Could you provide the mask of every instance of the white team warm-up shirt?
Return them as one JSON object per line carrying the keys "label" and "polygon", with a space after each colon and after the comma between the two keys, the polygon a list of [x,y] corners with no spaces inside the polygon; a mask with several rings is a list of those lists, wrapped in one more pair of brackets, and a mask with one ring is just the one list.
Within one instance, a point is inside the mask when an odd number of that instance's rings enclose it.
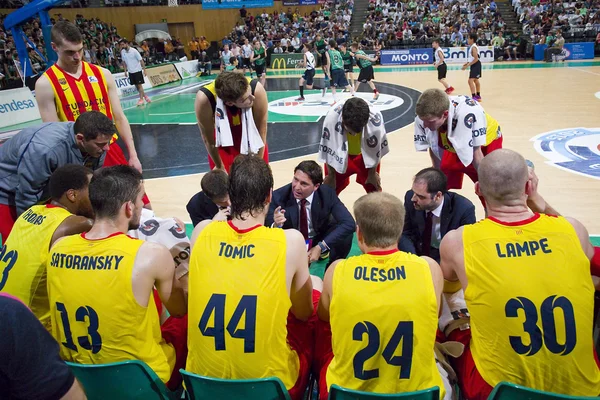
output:
{"label": "white team warm-up shirt", "polygon": [[[466,96],[449,96],[450,102],[448,121],[448,131],[447,136],[448,140],[456,152],[462,163],[466,166],[470,165],[473,160],[473,147],[486,146],[487,122],[485,112],[482,106],[476,101]],[[417,116],[415,117],[414,140],[416,151],[426,151],[430,148],[437,158],[441,160],[444,148],[437,130],[433,131],[424,127],[423,121]]]}

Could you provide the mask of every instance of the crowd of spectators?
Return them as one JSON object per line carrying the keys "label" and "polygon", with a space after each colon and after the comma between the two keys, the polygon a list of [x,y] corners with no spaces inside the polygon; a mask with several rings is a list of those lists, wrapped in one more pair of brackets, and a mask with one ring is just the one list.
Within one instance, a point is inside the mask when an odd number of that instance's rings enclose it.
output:
{"label": "crowd of spectators", "polygon": [[370,0],[369,6],[369,13],[363,27],[363,35],[359,38],[364,46],[392,47],[400,45],[421,44],[430,44],[434,38],[440,38],[443,45],[461,46],[466,45],[468,34],[473,31],[477,32],[488,41],[492,39],[493,33],[504,28],[506,24],[494,0],[486,0],[479,2],[440,0],[411,0],[407,1],[391,0]]}
{"label": "crowd of spectators", "polygon": [[513,0],[512,5],[523,27],[523,33],[531,37],[533,43],[548,43],[556,39],[556,33],[560,30],[565,38],[585,38],[594,40],[597,36],[597,32],[600,28],[600,0],[573,1],[569,2],[557,1],[553,2],[536,0]]}
{"label": "crowd of spectators", "polygon": [[[104,22],[97,18],[87,19],[82,15],[78,14],[74,22],[81,30],[83,37],[83,60],[103,67],[114,73],[123,71],[120,53],[119,42],[122,38],[113,24]],[[4,31],[4,20],[7,15],[0,15],[0,89],[8,89],[22,86],[22,68],[16,48],[14,39],[10,31]],[[131,45],[137,49],[144,59],[145,64],[149,65],[178,60],[186,56],[184,49],[184,43],[178,38],[174,37],[166,40],[150,39],[140,43],[132,42]],[[42,73],[47,67],[47,55],[39,19],[35,19],[23,25],[23,31],[27,39],[28,52],[34,74]],[[190,43],[198,42],[199,47],[208,47],[206,38],[202,37],[197,41],[193,37]],[[52,23],[64,20],[63,16],[59,12],[51,19]]]}
{"label": "crowd of spectators", "polygon": [[328,1],[318,9],[304,15],[297,9],[289,8],[285,11],[269,13],[264,10],[253,15],[251,11],[244,8],[240,9],[240,17],[232,32],[222,40],[222,46],[228,45],[236,57],[240,52],[245,40],[252,42],[259,41],[269,54],[274,53],[300,53],[304,43],[315,41],[316,33],[321,33],[325,39],[335,39],[340,43],[346,42],[349,38],[349,30],[354,4],[353,0],[340,0],[336,1]]}

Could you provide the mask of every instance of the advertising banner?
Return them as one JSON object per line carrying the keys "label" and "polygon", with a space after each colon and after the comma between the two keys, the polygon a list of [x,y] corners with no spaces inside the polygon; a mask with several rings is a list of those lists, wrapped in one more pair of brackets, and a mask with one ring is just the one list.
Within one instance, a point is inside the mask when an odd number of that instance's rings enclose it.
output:
{"label": "advertising banner", "polygon": [[[444,54],[445,62],[448,64],[463,64],[467,62],[468,57],[468,53],[469,47],[452,47],[448,48],[442,48]],[[483,63],[494,62],[494,50],[493,46],[478,46],[479,50],[479,57],[481,62]]]}
{"label": "advertising banner", "polygon": [[38,108],[37,103],[34,98],[32,92],[26,87],[22,88],[0,91],[0,127],[5,127],[31,121],[41,118]]}
{"label": "advertising banner", "polygon": [[391,50],[382,50],[380,58],[381,65],[404,65],[427,64],[433,63],[433,50],[430,48],[426,49],[413,49]]}
{"label": "advertising banner", "polygon": [[147,69],[147,78],[153,86],[157,86],[173,82],[180,81],[181,77],[177,69],[174,64],[166,64],[150,68]]}
{"label": "advertising banner", "polygon": [[274,6],[273,0],[202,0],[202,7],[204,10],[215,9],[227,9],[231,8],[238,9],[244,6],[247,8],[270,7]]}
{"label": "advertising banner", "polygon": [[286,6],[296,6],[300,4],[300,0],[283,0],[283,5]]}
{"label": "advertising banner", "polygon": [[[112,74],[116,84],[119,96],[121,97],[125,97],[130,95],[137,94],[137,90],[134,86],[129,83],[129,79],[126,77],[124,73],[119,73],[115,74]],[[143,88],[146,90],[152,88],[152,85],[149,80],[147,76],[143,78],[144,80]],[[147,73],[149,70],[147,68]]]}
{"label": "advertising banner", "polygon": [[[564,52],[563,56],[567,56],[563,59],[567,60],[594,59],[594,42],[581,42],[579,43],[566,43],[564,46]],[[539,44],[534,46],[534,61],[540,61],[544,60],[544,51],[548,46],[544,44],[540,45]]]}
{"label": "advertising banner", "polygon": [[192,60],[188,61],[181,62],[174,64],[182,79],[184,80],[188,78],[196,76],[198,69],[198,60]]}
{"label": "advertising banner", "polygon": [[[280,69],[295,68],[297,64],[303,60],[303,54],[297,53],[286,53],[282,54],[271,54],[271,69]],[[316,60],[316,53],[312,53],[314,54]]]}

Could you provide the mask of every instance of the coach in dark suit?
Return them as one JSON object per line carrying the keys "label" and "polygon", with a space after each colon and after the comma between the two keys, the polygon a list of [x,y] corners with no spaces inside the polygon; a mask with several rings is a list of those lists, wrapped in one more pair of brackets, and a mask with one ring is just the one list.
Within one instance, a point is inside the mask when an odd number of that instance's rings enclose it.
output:
{"label": "coach in dark suit", "polygon": [[228,177],[227,173],[221,170],[215,169],[205,174],[201,181],[201,185],[202,191],[197,193],[191,198],[186,207],[192,221],[194,227],[201,221],[214,218],[219,213],[218,219],[223,220],[228,218],[230,203],[228,191]]}
{"label": "coach in dark suit", "polygon": [[461,226],[475,223],[475,209],[472,202],[459,194],[447,191],[447,178],[440,170],[433,168],[422,169],[415,177],[411,189],[406,193],[404,201],[405,211],[405,219],[403,233],[399,243],[400,250],[416,254],[420,256],[428,256],[440,263],[439,244],[446,233]]}
{"label": "coach in dark suit", "polygon": [[355,229],[355,221],[346,207],[339,199],[334,189],[322,184],[323,180],[323,170],[315,161],[303,161],[295,168],[293,182],[274,191],[268,214],[264,225],[290,229],[297,229],[304,235],[305,239],[311,241],[308,253],[309,262],[317,261],[323,254],[329,252],[329,263],[346,257],[350,250]]}

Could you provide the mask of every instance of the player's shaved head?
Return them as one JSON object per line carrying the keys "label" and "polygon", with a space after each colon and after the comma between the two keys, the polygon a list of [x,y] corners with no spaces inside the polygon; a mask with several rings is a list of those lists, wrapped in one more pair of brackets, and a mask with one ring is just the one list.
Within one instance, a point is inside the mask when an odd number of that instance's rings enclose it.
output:
{"label": "player's shaved head", "polygon": [[450,103],[448,95],[443,91],[439,89],[428,89],[421,94],[416,104],[416,113],[421,119],[425,119],[441,117],[450,107]]}
{"label": "player's shaved head", "polygon": [[526,186],[529,176],[528,168],[525,159],[518,153],[514,151],[506,149],[499,149],[485,156],[481,162],[478,169],[479,185],[479,191],[488,203],[493,204],[510,205],[521,201],[526,192]]}
{"label": "player's shaved head", "polygon": [[367,246],[375,248],[386,248],[397,244],[401,236],[404,224],[405,209],[401,200],[391,194],[383,192],[373,192],[359,198],[354,204],[354,214],[356,219],[356,223],[361,233],[362,240]]}

